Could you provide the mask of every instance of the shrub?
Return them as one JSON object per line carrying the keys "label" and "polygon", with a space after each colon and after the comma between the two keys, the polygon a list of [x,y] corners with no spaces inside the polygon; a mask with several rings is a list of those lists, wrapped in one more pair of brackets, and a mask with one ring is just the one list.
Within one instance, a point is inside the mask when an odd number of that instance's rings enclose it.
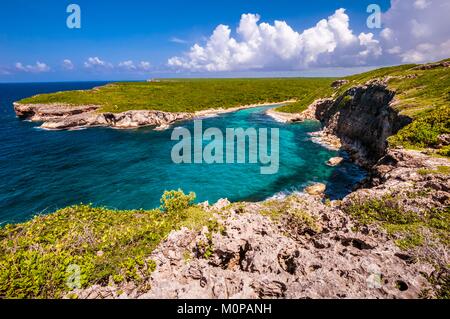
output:
{"label": "shrub", "polygon": [[169,214],[178,214],[192,205],[196,198],[195,193],[191,193],[187,195],[181,190],[176,191],[166,191],[163,195],[161,199],[161,209]]}
{"label": "shrub", "polygon": [[[439,144],[439,140],[438,137],[443,134],[450,134],[450,108],[446,107],[436,108],[415,119],[412,123],[401,130],[394,136],[390,138],[390,143],[394,145],[403,145],[408,147],[423,148],[437,148]],[[448,156],[448,147],[440,151],[441,155]]]}

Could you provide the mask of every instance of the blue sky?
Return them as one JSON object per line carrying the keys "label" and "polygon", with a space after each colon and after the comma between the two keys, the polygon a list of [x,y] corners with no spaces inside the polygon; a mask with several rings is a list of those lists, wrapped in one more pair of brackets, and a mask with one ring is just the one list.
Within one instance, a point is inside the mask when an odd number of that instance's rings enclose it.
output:
{"label": "blue sky", "polygon": [[[186,56],[195,42],[205,49],[212,33],[219,24],[229,25],[232,38],[240,39],[236,32],[242,14],[250,13],[260,15],[260,21],[273,25],[275,20],[284,21],[293,30],[300,34],[306,29],[313,27],[321,20],[333,15],[337,9],[344,8],[349,20],[349,26],[359,44],[363,43],[359,35],[373,33],[375,38],[383,30],[371,30],[366,26],[367,7],[374,0],[342,1],[319,0],[311,1],[260,0],[194,1],[176,0],[166,1],[56,0],[17,0],[0,2],[0,82],[29,81],[90,80],[136,80],[151,77],[182,76],[227,76],[251,74],[283,74],[314,75],[317,69],[317,74],[338,73],[341,67],[357,69],[375,65],[390,64],[388,59],[367,59],[351,66],[349,60],[340,62],[329,54],[330,49],[324,54],[315,52],[310,60],[304,55],[291,54],[287,57],[280,57],[264,44],[259,44],[275,56],[267,61],[249,49],[247,43],[238,48],[226,46],[234,54],[243,50],[254,60],[261,60],[259,65],[249,64],[249,60],[238,60],[225,55],[220,63],[215,60],[216,49],[212,49],[206,56]],[[66,7],[73,2],[81,7],[81,29],[69,29],[66,25]],[[378,0],[377,2],[385,13],[391,8],[389,0]],[[177,63],[168,64],[169,58],[178,57]],[[70,60],[70,68],[63,66],[63,60]],[[212,60],[203,63],[199,58]],[[296,59],[304,59],[300,66]],[[359,55],[367,54],[360,48]],[[339,51],[339,43],[337,39],[335,46]],[[395,47],[386,48],[394,52]],[[374,55],[382,55],[374,51]]]}

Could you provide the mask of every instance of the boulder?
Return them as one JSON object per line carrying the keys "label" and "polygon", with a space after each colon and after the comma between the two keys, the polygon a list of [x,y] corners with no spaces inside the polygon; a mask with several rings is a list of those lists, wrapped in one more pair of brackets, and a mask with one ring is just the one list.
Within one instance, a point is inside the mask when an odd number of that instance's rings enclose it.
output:
{"label": "boulder", "polygon": [[330,166],[334,167],[339,165],[343,162],[344,158],[340,157],[333,157],[328,160],[327,165]]}
{"label": "boulder", "polygon": [[326,185],[321,183],[318,183],[305,188],[305,192],[309,194],[309,195],[318,196],[323,195],[326,190]]}

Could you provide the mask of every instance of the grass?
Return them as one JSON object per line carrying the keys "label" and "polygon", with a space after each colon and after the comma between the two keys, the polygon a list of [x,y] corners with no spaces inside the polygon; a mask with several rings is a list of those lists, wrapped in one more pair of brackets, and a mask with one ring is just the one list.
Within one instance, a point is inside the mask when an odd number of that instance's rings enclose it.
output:
{"label": "grass", "polygon": [[[200,230],[204,225],[208,226],[211,232],[218,231],[221,227],[211,214],[192,204],[194,194],[186,195],[179,191],[177,192],[168,192],[163,196],[161,209],[146,211],[116,211],[88,206],[75,206],[63,209],[49,215],[36,217],[32,220],[22,224],[6,226],[0,230],[0,298],[60,298],[73,289],[72,282],[79,279],[75,286],[83,288],[97,284],[105,286],[112,282],[119,283],[132,281],[141,283],[146,281],[155,267],[155,263],[147,258],[160,242],[165,239],[170,232],[184,226],[193,229]],[[74,273],[81,276],[74,278]]]}
{"label": "grass", "polygon": [[450,175],[450,167],[448,166],[438,166],[435,170],[425,169],[419,169],[418,172],[421,175]]}
{"label": "grass", "polygon": [[59,103],[73,105],[100,105],[102,112],[122,112],[130,110],[157,110],[171,112],[193,112],[208,109],[230,108],[245,105],[265,103],[274,103],[292,100],[298,101],[287,108],[293,109],[306,107],[316,99],[320,97],[325,93],[330,92],[333,79],[325,78],[275,78],[271,79],[191,79],[163,80],[159,82],[148,82],[116,83],[85,91],[70,91],[39,95],[21,100],[20,103],[29,104],[40,104]]}

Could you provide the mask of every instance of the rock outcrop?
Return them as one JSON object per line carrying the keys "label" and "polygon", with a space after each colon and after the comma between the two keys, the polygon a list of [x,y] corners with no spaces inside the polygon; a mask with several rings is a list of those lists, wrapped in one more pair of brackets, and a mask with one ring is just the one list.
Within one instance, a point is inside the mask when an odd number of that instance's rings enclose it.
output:
{"label": "rock outcrop", "polygon": [[342,86],[347,84],[350,82],[347,80],[337,80],[333,82],[331,86],[336,89],[342,87]]}
{"label": "rock outcrop", "polygon": [[387,148],[387,139],[412,121],[410,118],[399,114],[391,105],[394,100],[395,92],[388,89],[386,83],[379,81],[373,81],[365,85],[353,87],[336,99],[324,100],[316,106],[316,116],[322,123],[324,127],[323,135],[335,135],[340,139],[345,149],[355,156],[355,158],[362,164],[369,167],[375,163],[384,155]]}
{"label": "rock outcrop", "polygon": [[78,106],[74,106],[55,104],[35,104],[31,105],[15,103],[14,108],[16,113],[19,118],[30,120],[34,122],[42,122],[41,128],[52,130],[60,130],[75,129],[79,128],[105,126],[122,129],[129,129],[147,126],[153,126],[159,128],[165,128],[176,122],[193,118],[194,115],[189,113],[176,113],[146,110],[129,111],[121,113],[99,113],[100,107],[95,105]]}

